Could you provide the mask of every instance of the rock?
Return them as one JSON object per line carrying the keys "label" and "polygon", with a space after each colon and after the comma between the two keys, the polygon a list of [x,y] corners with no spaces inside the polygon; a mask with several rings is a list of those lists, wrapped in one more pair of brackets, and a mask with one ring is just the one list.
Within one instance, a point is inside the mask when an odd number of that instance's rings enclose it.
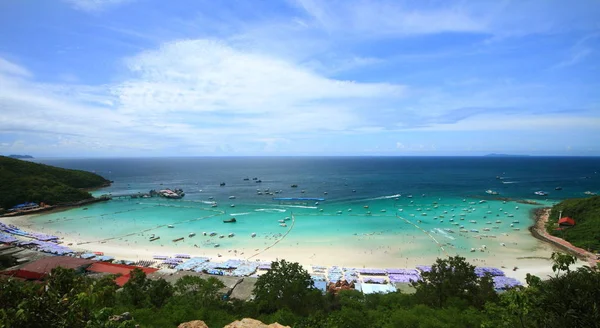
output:
{"label": "rock", "polygon": [[208,326],[201,320],[195,320],[193,321],[182,323],[177,327],[179,328],[208,328]]}
{"label": "rock", "polygon": [[129,312],[124,312],[123,314],[119,315],[114,315],[109,318],[109,321],[121,322],[124,321],[132,320],[133,318]]}
{"label": "rock", "polygon": [[253,319],[247,318],[245,318],[240,321],[235,321],[225,326],[224,328],[291,328],[288,326],[284,326],[278,323],[269,324],[269,325],[265,324],[260,321]]}

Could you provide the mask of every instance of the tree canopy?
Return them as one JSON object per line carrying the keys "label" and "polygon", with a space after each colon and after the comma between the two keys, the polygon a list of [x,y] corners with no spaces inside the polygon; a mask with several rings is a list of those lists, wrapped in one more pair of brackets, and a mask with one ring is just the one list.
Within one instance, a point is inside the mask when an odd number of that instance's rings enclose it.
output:
{"label": "tree canopy", "polygon": [[[593,196],[593,197],[578,199],[571,199],[565,200],[553,206],[549,217],[549,221],[546,228],[549,233],[564,239],[576,246],[595,252],[600,252],[600,196]],[[557,222],[559,215],[573,218],[576,222],[575,226],[557,230]]]}
{"label": "tree canopy", "polygon": [[53,205],[84,200],[92,197],[89,193],[80,189],[87,188],[95,188],[110,184],[108,180],[96,174],[79,170],[73,170],[60,168],[2,156],[0,156],[0,207],[6,209],[25,202],[42,202]]}

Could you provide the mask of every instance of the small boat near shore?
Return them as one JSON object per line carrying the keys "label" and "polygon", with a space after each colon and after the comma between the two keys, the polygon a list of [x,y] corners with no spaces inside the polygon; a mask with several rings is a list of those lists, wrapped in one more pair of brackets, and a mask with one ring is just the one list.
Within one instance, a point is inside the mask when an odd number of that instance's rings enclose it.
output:
{"label": "small boat near shore", "polygon": [[174,225],[167,225],[168,228],[174,228]]}
{"label": "small boat near shore", "polygon": [[184,237],[180,237],[180,238],[173,239],[172,241],[174,242],[178,242],[184,240]]}
{"label": "small boat near shore", "polygon": [[540,196],[547,196],[548,194],[547,192],[543,191],[539,190],[541,191],[535,191],[534,194]]}
{"label": "small boat near shore", "polygon": [[159,237],[161,236],[155,236],[157,237],[153,237],[149,239],[150,242],[155,241],[161,238]]}
{"label": "small boat near shore", "polygon": [[496,191],[489,189],[485,191],[487,192],[485,193],[492,195],[496,195],[500,194]]}
{"label": "small boat near shore", "polygon": [[192,233],[194,232],[190,233],[189,233],[188,237],[193,237],[197,234],[196,233]]}
{"label": "small boat near shore", "polygon": [[229,218],[231,219],[227,219],[223,220],[223,223],[233,223],[237,222],[236,218]]}

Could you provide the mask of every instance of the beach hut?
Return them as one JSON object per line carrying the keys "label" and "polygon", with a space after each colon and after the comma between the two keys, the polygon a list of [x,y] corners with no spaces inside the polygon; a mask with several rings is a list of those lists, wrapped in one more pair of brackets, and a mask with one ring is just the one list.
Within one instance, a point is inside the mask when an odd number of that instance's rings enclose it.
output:
{"label": "beach hut", "polygon": [[569,217],[562,217],[564,218],[560,218],[558,221],[559,226],[564,227],[571,227],[575,225],[575,220]]}

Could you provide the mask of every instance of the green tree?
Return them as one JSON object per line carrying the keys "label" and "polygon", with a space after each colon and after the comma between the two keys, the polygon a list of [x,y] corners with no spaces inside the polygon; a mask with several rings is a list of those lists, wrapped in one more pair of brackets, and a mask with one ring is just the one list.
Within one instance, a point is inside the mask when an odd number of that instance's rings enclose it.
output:
{"label": "green tree", "polygon": [[163,279],[159,279],[148,282],[147,293],[151,304],[158,308],[162,307],[173,295],[173,288],[168,282]]}
{"label": "green tree", "polygon": [[314,284],[308,272],[302,268],[300,264],[282,260],[277,262],[273,262],[270,270],[265,274],[259,277],[254,288],[255,301],[262,312],[271,313],[283,308],[287,308],[298,314],[306,314],[312,308],[321,304],[321,295],[319,291],[314,288]]}
{"label": "green tree", "polygon": [[449,300],[464,302],[468,305],[483,308],[485,301],[494,300],[496,295],[493,289],[493,285],[489,276],[485,276],[479,279],[475,272],[475,267],[467,262],[464,257],[457,256],[446,259],[437,259],[430,272],[423,272],[421,280],[411,283],[416,290],[416,298],[421,302],[432,306],[441,307],[448,305]]}
{"label": "green tree", "polygon": [[130,272],[130,279],[125,283],[123,287],[122,296],[126,303],[130,304],[137,307],[140,307],[148,304],[149,300],[147,294],[146,294],[148,283],[145,273],[141,269],[137,268]]}

